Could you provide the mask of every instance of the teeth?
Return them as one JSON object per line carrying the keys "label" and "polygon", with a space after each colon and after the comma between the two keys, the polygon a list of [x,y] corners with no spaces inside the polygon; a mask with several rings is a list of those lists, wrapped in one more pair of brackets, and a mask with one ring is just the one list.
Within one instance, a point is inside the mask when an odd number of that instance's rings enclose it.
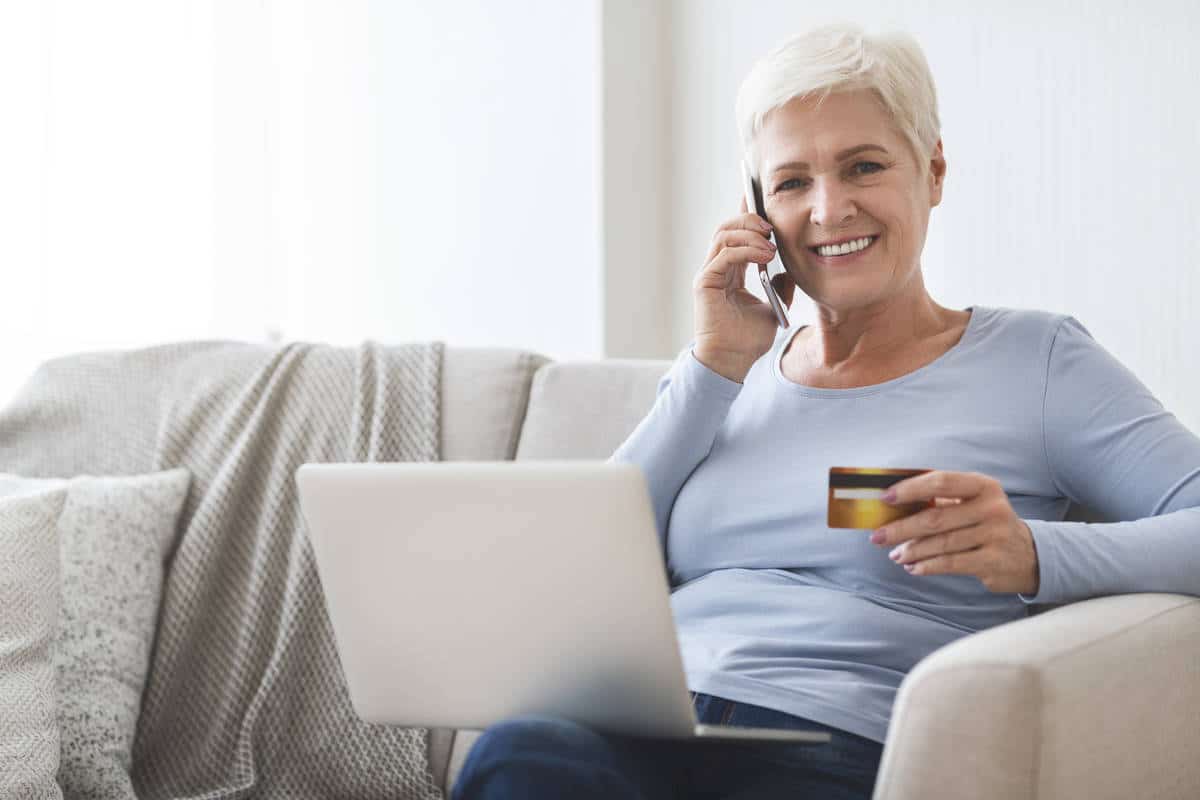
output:
{"label": "teeth", "polygon": [[861,250],[870,244],[874,237],[864,237],[859,239],[848,242],[838,245],[824,246],[817,248],[817,252],[821,255],[826,257],[830,256],[843,255]]}

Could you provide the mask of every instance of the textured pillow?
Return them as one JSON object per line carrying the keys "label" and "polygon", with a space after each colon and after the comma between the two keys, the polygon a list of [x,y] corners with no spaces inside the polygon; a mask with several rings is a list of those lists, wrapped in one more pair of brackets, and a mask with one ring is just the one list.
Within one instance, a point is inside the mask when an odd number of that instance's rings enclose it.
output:
{"label": "textured pillow", "polygon": [[56,720],[57,696],[53,658],[54,639],[59,612],[59,543],[56,527],[66,496],[64,491],[44,488],[9,497],[0,497],[0,798],[58,799],[62,797],[54,776],[59,765],[59,726]]}
{"label": "textured pillow", "polygon": [[65,798],[116,799],[128,800],[135,797],[130,776],[132,746],[146,678],[163,583],[163,562],[173,545],[177,521],[190,484],[190,475],[184,468],[146,475],[105,477],[85,476],[69,479],[28,479],[0,474],[0,496],[13,487],[66,485],[69,492],[57,525],[61,547],[61,608],[55,654],[59,700],[58,722],[61,735],[61,761],[57,777]]}

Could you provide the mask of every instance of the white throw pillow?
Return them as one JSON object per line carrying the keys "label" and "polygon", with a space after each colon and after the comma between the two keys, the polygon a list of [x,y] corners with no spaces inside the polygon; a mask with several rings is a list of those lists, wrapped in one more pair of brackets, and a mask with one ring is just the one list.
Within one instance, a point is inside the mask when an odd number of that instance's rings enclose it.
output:
{"label": "white throw pillow", "polygon": [[60,746],[53,647],[59,613],[59,542],[56,528],[67,494],[64,490],[44,487],[0,498],[0,797],[39,800],[58,800],[62,796],[55,778],[59,764]]}
{"label": "white throw pillow", "polygon": [[57,524],[61,549],[61,608],[55,654],[59,700],[58,722],[61,735],[61,762],[57,776],[65,798],[88,798],[92,800],[132,800],[135,796],[130,776],[133,741],[149,664],[164,577],[164,561],[173,546],[178,519],[190,484],[190,474],[182,468],[140,476],[82,476],[69,479],[31,479],[0,475],[0,496],[10,487],[67,485],[68,495]]}

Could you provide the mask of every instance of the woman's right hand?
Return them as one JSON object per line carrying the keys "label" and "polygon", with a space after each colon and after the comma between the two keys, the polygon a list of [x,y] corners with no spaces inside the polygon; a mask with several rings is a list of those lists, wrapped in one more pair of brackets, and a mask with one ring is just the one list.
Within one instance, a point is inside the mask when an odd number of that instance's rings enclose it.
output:
{"label": "woman's right hand", "polygon": [[[749,263],[767,265],[775,255],[775,245],[768,240],[771,226],[756,214],[748,213],[744,199],[741,205],[742,213],[721,224],[715,232],[707,261],[693,282],[695,330],[694,355],[701,363],[728,379],[741,382],[755,361],[771,348],[779,325],[770,305],[751,294],[745,287],[745,274]],[[795,283],[781,278],[774,283],[785,305],[790,305]]]}

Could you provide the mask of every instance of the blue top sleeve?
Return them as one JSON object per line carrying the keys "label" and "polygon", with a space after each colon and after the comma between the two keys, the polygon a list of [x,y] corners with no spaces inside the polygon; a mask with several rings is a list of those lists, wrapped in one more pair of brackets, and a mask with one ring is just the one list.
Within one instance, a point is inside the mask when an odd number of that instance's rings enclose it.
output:
{"label": "blue top sleeve", "polygon": [[1038,555],[1040,579],[1037,595],[1020,599],[1030,603],[1066,602],[1101,595],[1149,591],[1200,594],[1200,439],[1179,422],[1128,369],[1107,352],[1077,320],[1067,317],[1060,323],[1049,351],[1043,408],[1043,439],[1048,467],[1061,494],[1113,521],[1093,523],[1028,520]]}
{"label": "blue top sleeve", "polygon": [[658,384],[655,404],[647,415],[608,460],[639,465],[646,477],[654,511],[660,544],[665,549],[667,525],[674,501],[685,481],[710,452],[717,434],[732,404],[743,386],[712,371],[695,359],[690,343],[682,352]]}

